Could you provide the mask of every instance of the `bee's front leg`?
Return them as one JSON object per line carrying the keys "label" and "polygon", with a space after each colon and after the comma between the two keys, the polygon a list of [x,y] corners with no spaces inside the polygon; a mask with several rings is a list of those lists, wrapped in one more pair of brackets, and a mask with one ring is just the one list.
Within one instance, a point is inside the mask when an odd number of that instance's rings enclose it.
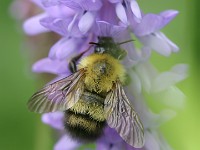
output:
{"label": "bee's front leg", "polygon": [[73,73],[75,73],[77,70],[77,68],[76,64],[79,59],[92,47],[90,45],[89,48],[77,55],[71,59],[68,66],[70,71]]}
{"label": "bee's front leg", "polygon": [[70,71],[72,72],[70,73],[75,73],[77,71],[77,67],[76,64],[78,60],[82,57],[83,53],[80,54],[76,56],[71,59],[68,66]]}

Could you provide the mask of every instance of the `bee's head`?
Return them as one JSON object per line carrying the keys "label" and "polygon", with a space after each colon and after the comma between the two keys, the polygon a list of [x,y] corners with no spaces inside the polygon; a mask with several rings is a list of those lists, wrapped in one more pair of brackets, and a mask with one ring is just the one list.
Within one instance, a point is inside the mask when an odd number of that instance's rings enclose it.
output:
{"label": "bee's head", "polygon": [[95,45],[94,52],[94,53],[98,53],[101,54],[106,53],[106,51],[105,47],[101,46],[102,45],[97,45],[96,47]]}
{"label": "bee's head", "polygon": [[92,42],[89,43],[95,45],[94,49],[94,53],[100,53],[98,54],[108,53],[109,52],[111,47],[114,43],[113,39],[110,37],[98,37],[98,43]]}
{"label": "bee's head", "polygon": [[126,51],[120,48],[119,44],[114,42],[114,40],[110,37],[98,37],[98,43],[92,42],[90,42],[90,44],[94,44],[95,45],[94,49],[94,53],[103,54],[108,54],[112,56],[117,59],[121,59],[125,57],[126,55]]}

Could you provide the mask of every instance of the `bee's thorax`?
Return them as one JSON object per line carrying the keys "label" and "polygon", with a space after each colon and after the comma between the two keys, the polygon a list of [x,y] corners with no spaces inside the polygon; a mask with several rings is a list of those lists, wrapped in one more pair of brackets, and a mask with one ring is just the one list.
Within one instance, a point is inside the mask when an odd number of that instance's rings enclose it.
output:
{"label": "bee's thorax", "polygon": [[97,79],[99,76],[99,78],[108,76],[109,75],[112,73],[112,68],[113,68],[111,64],[110,66],[110,64],[105,61],[107,60],[100,60],[102,61],[97,61],[93,66],[91,69],[92,73],[93,71],[95,75],[96,73]]}
{"label": "bee's thorax", "polygon": [[97,93],[107,92],[111,90],[113,86],[113,83],[118,79],[122,82],[124,81],[125,71],[123,67],[118,60],[108,54],[93,54],[81,60],[79,67],[80,69],[83,68],[85,69],[85,75],[86,73],[85,81],[85,85],[88,90],[93,91]]}

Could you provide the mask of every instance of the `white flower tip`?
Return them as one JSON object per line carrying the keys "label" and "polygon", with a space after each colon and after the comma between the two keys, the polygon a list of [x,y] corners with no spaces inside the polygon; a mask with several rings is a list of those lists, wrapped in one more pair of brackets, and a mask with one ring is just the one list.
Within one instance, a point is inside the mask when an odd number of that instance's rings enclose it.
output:
{"label": "white flower tip", "polygon": [[178,64],[172,68],[171,71],[178,74],[182,76],[182,80],[186,78],[187,76],[188,70],[188,68],[189,70],[188,65],[184,64]]}
{"label": "white flower tip", "polygon": [[38,34],[33,31],[35,30],[30,30],[31,26],[30,20],[26,20],[23,25],[24,32],[29,35],[35,35]]}
{"label": "white flower tip", "polygon": [[90,12],[86,12],[82,17],[79,22],[78,26],[81,32],[84,34],[91,28],[93,24],[95,19],[93,14]]}
{"label": "white flower tip", "polygon": [[179,14],[179,11],[175,10],[169,10],[171,15],[171,16],[175,16]]}
{"label": "white flower tip", "polygon": [[43,17],[45,16],[45,14],[41,14],[37,16],[35,16],[26,20],[23,25],[23,28],[26,34],[34,36],[32,35],[36,35],[40,33],[48,32],[49,30],[41,25],[39,20]]}
{"label": "white flower tip", "polygon": [[163,102],[167,105],[171,107],[182,109],[180,108],[184,108],[185,104],[185,101],[186,97],[184,93],[178,88],[174,86],[172,86],[167,90],[165,92],[165,96],[163,98]]}
{"label": "white flower tip", "polygon": [[116,13],[118,17],[122,22],[123,23],[126,25],[128,24],[128,21],[126,13],[124,6],[120,3],[119,2],[116,6]]}
{"label": "white flower tip", "polygon": [[82,143],[77,142],[77,141],[72,139],[66,134],[62,137],[61,138],[54,146],[54,150],[74,150],[78,148],[81,144]]}
{"label": "white flower tip", "polygon": [[178,15],[179,11],[175,10],[168,10],[161,12],[160,15],[166,18],[173,18]]}
{"label": "white flower tip", "polygon": [[44,124],[49,124],[49,119],[48,114],[43,114],[41,118],[42,122],[46,123]]}
{"label": "white flower tip", "polygon": [[141,12],[138,4],[136,0],[132,0],[130,4],[131,5],[131,9],[134,15],[135,15],[138,20],[141,20],[142,18]]}
{"label": "white flower tip", "polygon": [[40,65],[39,67],[37,61],[34,65],[33,63],[32,70],[34,72],[41,72],[40,67]]}

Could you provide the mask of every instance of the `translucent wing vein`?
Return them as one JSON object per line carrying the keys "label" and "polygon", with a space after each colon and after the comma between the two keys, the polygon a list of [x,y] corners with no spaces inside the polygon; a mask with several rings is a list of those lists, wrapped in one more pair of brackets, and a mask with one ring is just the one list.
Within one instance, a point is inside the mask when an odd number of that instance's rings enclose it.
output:
{"label": "translucent wing vein", "polygon": [[112,128],[115,128],[116,130],[125,141],[132,146],[137,148],[141,148],[144,144],[144,136],[143,127],[141,122],[137,114],[127,98],[123,89],[119,82],[117,82],[114,88],[108,94],[105,100],[105,103],[104,108],[107,120],[108,125]]}
{"label": "translucent wing vein", "polygon": [[68,109],[74,105],[77,102],[83,91],[84,85],[83,86],[84,71],[82,70],[80,70],[75,73],[65,78],[51,84],[47,85],[43,88],[37,92],[32,96],[28,102],[28,106],[29,110],[34,112],[41,113],[48,112],[63,111]]}

